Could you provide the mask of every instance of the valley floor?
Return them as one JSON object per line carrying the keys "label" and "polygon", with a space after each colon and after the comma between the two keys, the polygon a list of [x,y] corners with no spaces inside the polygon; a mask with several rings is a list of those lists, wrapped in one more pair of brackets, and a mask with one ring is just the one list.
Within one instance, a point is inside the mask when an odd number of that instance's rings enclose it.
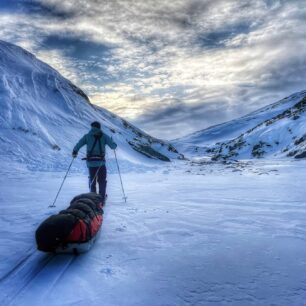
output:
{"label": "valley floor", "polygon": [[0,305],[134,305],[306,305],[306,188],[306,161],[277,161],[213,164],[203,161],[192,163],[177,163],[139,173],[129,173],[123,175],[128,201],[123,203],[118,174],[109,175],[108,190],[109,195],[100,237],[90,252],[77,256],[63,255],[51,256],[35,250],[34,234],[38,224],[51,214],[65,208],[74,195],[87,191],[87,175],[72,174],[68,177],[55,209],[47,208],[52,202],[64,173],[34,173],[21,169],[15,173],[2,168],[0,178],[0,228]]}

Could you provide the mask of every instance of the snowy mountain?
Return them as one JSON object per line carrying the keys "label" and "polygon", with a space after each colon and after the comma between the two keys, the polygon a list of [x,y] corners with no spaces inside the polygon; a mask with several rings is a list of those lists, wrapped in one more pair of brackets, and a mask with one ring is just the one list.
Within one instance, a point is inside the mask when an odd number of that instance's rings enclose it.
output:
{"label": "snowy mountain", "polygon": [[101,122],[105,133],[113,137],[119,146],[119,155],[121,159],[128,163],[150,162],[150,159],[168,161],[173,158],[183,158],[170,143],[151,137],[125,120],[100,107],[91,104],[85,93],[48,65],[39,60],[32,54],[19,47],[0,40],[0,139],[1,143],[0,150],[0,157],[4,160],[22,162],[35,169],[59,169],[67,167],[67,163],[70,158],[72,148],[82,135],[88,131],[90,122],[97,120]]}
{"label": "snowy mountain", "polygon": [[306,117],[306,91],[302,91],[294,94],[280,101],[240,118],[188,135],[180,139],[175,140],[175,144],[180,150],[193,155],[210,155],[213,159],[224,158],[231,158],[242,159],[268,157],[291,157],[293,156],[297,158],[306,157],[306,125],[305,121]]}

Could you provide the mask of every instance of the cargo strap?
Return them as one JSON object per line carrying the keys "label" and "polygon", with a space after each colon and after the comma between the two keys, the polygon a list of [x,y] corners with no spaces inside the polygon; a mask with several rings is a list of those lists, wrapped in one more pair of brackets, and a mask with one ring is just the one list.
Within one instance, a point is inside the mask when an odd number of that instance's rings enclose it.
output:
{"label": "cargo strap", "polygon": [[88,156],[91,156],[94,149],[98,141],[99,141],[99,151],[101,156],[102,154],[101,142],[100,140],[102,136],[102,134],[98,134],[100,135],[94,135],[95,139],[95,140],[91,149],[88,154]]}
{"label": "cargo strap", "polygon": [[[102,133],[98,135],[94,135],[95,139],[95,140],[92,147],[88,153],[86,158],[82,158],[82,160],[95,161],[103,161],[105,160],[105,156],[102,150],[101,142],[101,138],[103,134]],[[93,155],[92,154],[93,151],[96,146],[96,145],[98,141],[99,147],[99,154]]]}

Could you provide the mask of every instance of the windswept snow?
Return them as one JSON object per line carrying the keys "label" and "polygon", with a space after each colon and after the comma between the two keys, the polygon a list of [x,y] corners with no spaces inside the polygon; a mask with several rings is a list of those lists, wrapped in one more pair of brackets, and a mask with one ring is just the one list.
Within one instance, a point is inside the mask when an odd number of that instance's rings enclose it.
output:
{"label": "windswept snow", "polygon": [[143,173],[127,173],[123,177],[129,202],[123,203],[118,175],[109,175],[108,191],[109,197],[105,212],[105,218],[99,238],[91,251],[78,257],[58,255],[52,256],[35,251],[34,232],[40,222],[50,214],[66,207],[72,197],[87,190],[87,176],[72,174],[68,178],[55,210],[46,207],[51,203],[64,173],[34,173],[21,168],[18,173],[13,173],[8,169],[2,171],[0,178],[1,191],[0,284],[0,305],[11,305],[168,305],[306,305],[306,264],[305,195],[301,187],[306,178],[305,171],[301,171],[306,165],[304,161],[277,161],[212,163],[200,160],[192,163],[179,162]]}

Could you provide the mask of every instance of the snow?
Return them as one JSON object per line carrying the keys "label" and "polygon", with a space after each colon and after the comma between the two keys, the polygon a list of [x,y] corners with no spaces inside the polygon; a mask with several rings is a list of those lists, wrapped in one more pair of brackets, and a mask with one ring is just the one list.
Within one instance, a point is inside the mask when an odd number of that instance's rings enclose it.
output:
{"label": "snow", "polygon": [[301,91],[283,99],[275,103],[269,105],[244,116],[227,122],[204,129],[175,140],[178,144],[187,143],[199,145],[208,145],[214,142],[219,141],[223,141],[235,138],[245,131],[257,125],[262,122],[275,116],[281,113],[287,109],[291,107],[300,100],[306,95],[306,91]]}
{"label": "snow", "polygon": [[[19,47],[0,41],[0,206],[0,305],[79,305],[116,305],[120,306],[157,305],[306,305],[306,228],[305,224],[306,214],[304,183],[306,161],[283,158],[286,154],[278,154],[286,145],[292,152],[298,148],[302,153],[306,147],[304,103],[297,110],[293,106],[305,98],[306,92],[301,92],[244,117],[196,133],[176,141],[179,152],[168,142],[153,138],[119,117],[102,108],[93,106],[83,92],[49,66]],[[117,154],[128,201],[124,202],[113,152],[108,150],[106,156],[108,168],[108,198],[101,232],[94,246],[88,253],[77,256],[44,254],[36,250],[34,234],[39,224],[49,216],[67,207],[73,197],[88,190],[87,170],[81,159],[84,155],[84,150],[74,162],[54,209],[47,207],[52,203],[71,160],[71,151],[77,140],[88,130],[91,121],[102,121],[104,132],[112,136],[118,144]],[[229,146],[234,144],[239,158],[249,157],[253,146],[261,140],[265,142],[261,149],[268,150],[269,159],[212,161],[207,151],[207,146],[229,152]],[[289,113],[266,124],[270,120],[290,109]],[[241,133],[245,139],[244,147],[239,145]],[[191,159],[182,161],[181,150]],[[169,158],[172,162],[160,162],[161,156]],[[273,148],[266,146],[273,143]]]}
{"label": "snow", "polygon": [[304,161],[272,160],[214,163],[202,159],[192,162],[176,162],[136,172],[130,171],[122,176],[128,199],[124,204],[118,174],[110,174],[108,178],[108,201],[105,211],[105,216],[100,235],[91,251],[78,257],[61,255],[53,257],[35,250],[34,232],[40,222],[49,215],[65,208],[74,195],[87,191],[87,175],[72,173],[68,177],[55,209],[47,208],[53,199],[65,173],[32,172],[20,166],[2,168],[0,178],[1,191],[0,284],[0,305],[7,305],[305,305],[306,265],[305,194],[302,185],[306,178]]}
{"label": "snow", "polygon": [[302,91],[289,96],[282,100],[237,119],[217,125],[173,141],[180,152],[190,156],[198,156],[209,155],[214,158],[226,158],[245,159],[262,157],[275,158],[298,156],[305,153],[306,147],[305,125],[306,109],[306,91]]}
{"label": "snow", "polygon": [[[131,143],[136,147],[146,146],[171,159],[181,157],[178,153],[172,152],[169,143],[150,136],[123,119],[101,107],[92,105],[84,92],[62,76],[50,66],[37,59],[34,55],[19,47],[0,40],[0,139],[1,143],[0,152],[1,159],[26,164],[29,169],[43,169],[47,171],[63,171],[70,158],[73,147],[82,136],[89,131],[91,122],[96,121],[101,122],[103,132],[111,136],[121,149],[121,157],[129,168],[133,166],[156,163],[156,156],[151,155],[152,160],[134,150]],[[75,163],[76,168],[81,168],[82,161]]]}

